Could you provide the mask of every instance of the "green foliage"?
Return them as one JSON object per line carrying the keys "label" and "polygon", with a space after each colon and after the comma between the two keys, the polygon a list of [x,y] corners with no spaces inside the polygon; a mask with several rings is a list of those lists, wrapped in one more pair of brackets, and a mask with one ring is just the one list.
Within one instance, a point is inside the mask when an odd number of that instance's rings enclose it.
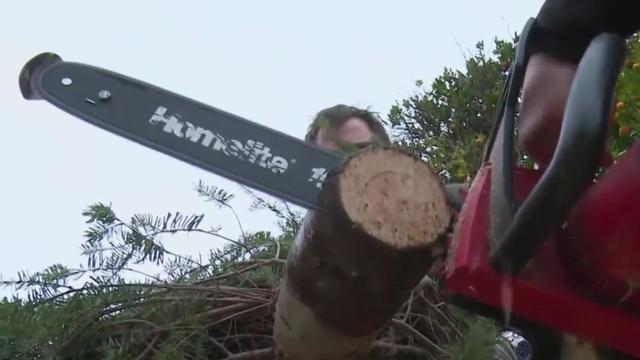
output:
{"label": "green foliage", "polygon": [[[301,220],[300,214],[290,210],[287,206],[269,202],[255,196],[254,208],[270,210],[277,218],[282,231],[278,234],[262,231],[243,235],[239,241],[222,236],[220,228],[204,227],[205,214],[187,214],[172,212],[158,216],[145,213],[136,214],[126,221],[118,216],[111,206],[101,203],[92,204],[83,213],[88,224],[81,251],[87,263],[77,268],[55,265],[34,274],[20,272],[15,280],[3,281],[4,285],[26,293],[26,298],[4,299],[0,306],[0,359],[147,359],[192,359],[219,358],[226,354],[241,352],[266,342],[248,337],[229,340],[230,324],[238,334],[256,334],[268,338],[270,331],[263,321],[246,320],[241,325],[235,322],[260,309],[269,309],[275,289],[283,273],[289,244],[297,232]],[[212,250],[204,257],[185,256],[166,248],[162,242],[163,237],[194,233],[226,240],[225,246]],[[196,191],[208,201],[214,201],[219,209],[225,208],[234,211],[230,203],[234,197],[224,190],[200,183],[196,184]],[[156,276],[141,271],[146,264],[161,268]],[[141,276],[141,280],[131,281],[130,274]]]}
{"label": "green foliage", "polygon": [[480,165],[482,149],[493,122],[503,86],[508,74],[514,43],[495,39],[494,43],[495,49],[490,53],[494,56],[488,56],[483,42],[477,43],[474,54],[466,59],[466,65],[464,70],[447,69],[427,87],[421,80],[416,83],[417,93],[396,103],[391,109],[388,115],[394,137],[394,143],[418,154],[432,165],[447,182],[466,182],[472,179]]}
{"label": "green foliage", "polygon": [[467,329],[463,337],[458,341],[452,344],[448,350],[451,355],[450,360],[491,360],[495,359],[495,355],[496,341],[498,333],[497,328],[494,323],[481,318],[472,317],[469,322]]}
{"label": "green foliage", "polygon": [[[489,56],[482,42],[477,43],[475,50],[466,60],[464,70],[447,69],[428,86],[421,81],[416,81],[416,94],[397,102],[390,110],[388,116],[395,143],[416,153],[432,164],[446,182],[470,182],[480,166],[482,151],[493,123],[504,82],[507,78],[513,49],[518,39],[517,34],[512,41],[494,40],[494,47]],[[616,87],[617,100],[609,135],[609,147],[615,158],[629,148],[640,134],[640,37],[636,34],[628,40],[629,54]],[[519,163],[525,167],[533,166],[529,158],[517,148]]]}
{"label": "green foliage", "polygon": [[609,143],[610,150],[614,158],[617,157],[631,146],[640,134],[640,36],[637,34],[630,38],[627,42],[629,50],[628,55],[616,86],[616,102],[613,117],[613,121],[610,128]]}

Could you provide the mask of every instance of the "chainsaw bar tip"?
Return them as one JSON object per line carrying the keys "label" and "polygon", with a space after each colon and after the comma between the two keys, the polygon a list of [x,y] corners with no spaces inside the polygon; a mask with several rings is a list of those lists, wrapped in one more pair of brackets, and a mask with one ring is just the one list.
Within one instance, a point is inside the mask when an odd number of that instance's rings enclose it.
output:
{"label": "chainsaw bar tip", "polygon": [[41,73],[45,69],[52,65],[63,61],[59,55],[49,52],[44,52],[35,56],[24,65],[19,75],[19,84],[22,96],[28,100],[37,100],[42,99],[42,97],[38,90],[38,86],[34,86],[34,82],[37,78],[37,74]]}

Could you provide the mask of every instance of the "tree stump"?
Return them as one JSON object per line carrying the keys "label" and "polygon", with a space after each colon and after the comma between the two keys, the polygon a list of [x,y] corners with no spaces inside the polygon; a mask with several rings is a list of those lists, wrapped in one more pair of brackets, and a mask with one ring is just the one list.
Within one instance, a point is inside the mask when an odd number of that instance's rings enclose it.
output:
{"label": "tree stump", "polygon": [[443,256],[452,215],[441,180],[428,164],[400,150],[387,147],[372,147],[357,152],[345,160],[342,167],[332,172],[326,179],[321,193],[320,210],[308,212],[290,250],[287,262],[287,271],[280,287],[275,316],[274,335],[279,354],[285,359],[352,359],[367,355],[376,336],[408,298],[412,290],[426,274],[436,258]]}

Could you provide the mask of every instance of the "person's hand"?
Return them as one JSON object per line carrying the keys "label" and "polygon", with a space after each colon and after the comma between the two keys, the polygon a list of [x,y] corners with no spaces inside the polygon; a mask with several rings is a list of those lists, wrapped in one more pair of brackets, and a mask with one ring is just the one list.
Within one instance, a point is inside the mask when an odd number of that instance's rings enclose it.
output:
{"label": "person's hand", "polygon": [[[525,75],[518,127],[518,145],[542,168],[546,168],[552,159],[559,136],[565,107],[571,85],[577,68],[576,64],[557,59],[548,55],[539,53],[531,56]],[[600,165],[607,166],[612,163],[612,158],[606,146],[601,157]]]}

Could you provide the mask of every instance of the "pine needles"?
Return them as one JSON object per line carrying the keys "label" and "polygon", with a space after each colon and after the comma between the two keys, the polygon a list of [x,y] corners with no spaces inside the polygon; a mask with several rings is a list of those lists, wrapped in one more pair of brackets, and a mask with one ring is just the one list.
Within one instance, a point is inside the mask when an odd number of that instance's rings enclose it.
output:
{"label": "pine needles", "polygon": [[[164,247],[162,237],[194,233],[226,239],[219,228],[206,228],[204,214],[167,213],[159,216],[143,213],[134,215],[127,221],[119,217],[109,204],[92,204],[84,213],[88,226],[81,249],[87,263],[77,268],[56,264],[38,273],[21,272],[15,280],[1,282],[6,286],[12,286],[25,295],[21,298],[7,299],[0,303],[0,359],[227,359],[274,358],[272,334],[274,308],[279,282],[284,274],[289,247],[301,224],[301,215],[282,203],[272,203],[254,195],[254,207],[274,214],[280,226],[279,234],[262,231],[243,235],[239,240],[230,239],[226,245],[197,258],[180,254]],[[484,322],[466,322],[454,308],[443,301],[434,283],[425,280],[414,292],[376,341],[372,359],[469,359],[468,355],[487,354],[495,336],[486,329]],[[231,210],[233,197],[228,192],[199,182],[195,190],[208,201],[214,201],[221,210]],[[144,273],[141,266],[149,264],[160,267],[160,274]],[[130,280],[133,274],[140,280]]]}

